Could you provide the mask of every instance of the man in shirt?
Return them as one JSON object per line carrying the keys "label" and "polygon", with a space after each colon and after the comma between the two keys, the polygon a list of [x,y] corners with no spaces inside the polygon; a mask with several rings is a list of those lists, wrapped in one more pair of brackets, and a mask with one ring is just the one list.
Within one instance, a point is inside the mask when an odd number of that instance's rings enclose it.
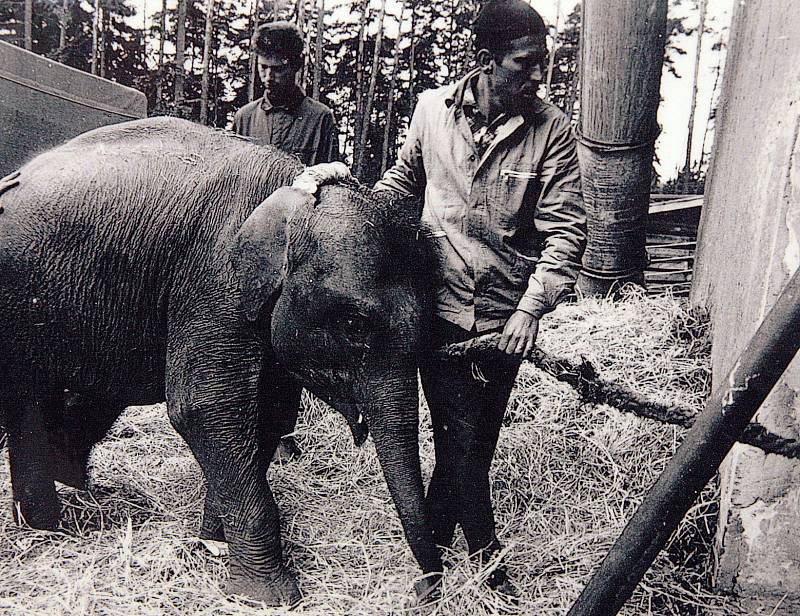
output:
{"label": "man in shirt", "polygon": [[[303,65],[304,41],[302,33],[297,26],[285,21],[276,21],[261,25],[253,36],[252,43],[257,55],[257,72],[265,90],[262,97],[249,103],[237,111],[234,118],[234,132],[249,137],[258,145],[271,145],[296,156],[307,166],[339,160],[339,148],[337,127],[331,109],[305,95],[296,82],[296,74]],[[293,438],[285,435],[281,440],[274,458],[282,461],[297,458],[301,453]],[[292,432],[296,423],[297,408],[287,410],[288,414],[284,427],[284,434]],[[292,406],[294,396],[299,399],[299,389],[287,393],[287,406]]]}
{"label": "man in shirt", "polygon": [[253,37],[253,45],[257,55],[257,70],[264,89],[263,97],[249,103],[236,112],[234,119],[234,129],[237,134],[247,136],[260,145],[273,145],[284,151],[295,155],[307,166],[339,159],[338,133],[332,111],[325,105],[306,96],[296,83],[296,74],[303,64],[304,42],[302,33],[297,26],[285,21],[277,21],[261,25]]}
{"label": "man in shirt", "polygon": [[[498,359],[478,363],[463,359],[438,359],[426,353],[421,360],[420,375],[433,422],[436,464],[427,495],[427,504],[437,545],[450,546],[456,524],[461,524],[470,552],[486,559],[501,549],[495,530],[488,476],[506,406],[522,358],[534,348],[541,318],[572,292],[585,242],[585,220],[574,140],[568,118],[556,108],[536,97],[547,56],[545,25],[538,13],[522,0],[496,0],[486,4],[473,24],[477,67],[457,83],[424,93],[415,109],[407,138],[396,161],[374,188],[423,198],[422,217],[439,246],[443,263],[430,342],[432,348],[495,331],[501,332]],[[503,567],[498,567],[488,579],[489,586],[514,593]]]}

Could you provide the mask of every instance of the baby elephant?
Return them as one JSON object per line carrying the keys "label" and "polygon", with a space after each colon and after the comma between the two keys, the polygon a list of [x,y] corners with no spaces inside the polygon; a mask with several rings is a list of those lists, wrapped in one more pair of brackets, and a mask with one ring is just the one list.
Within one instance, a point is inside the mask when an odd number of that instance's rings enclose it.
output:
{"label": "baby elephant", "polygon": [[[303,385],[343,413],[360,441],[370,431],[409,544],[424,573],[441,572],[441,561],[425,518],[417,439],[418,410],[416,365],[431,294],[428,281],[434,260],[411,208],[354,185],[323,186],[316,196],[289,186],[303,168],[294,158],[179,119],[138,120],[94,130],[25,164],[0,198],[0,424],[7,430],[15,510],[33,527],[47,529],[58,525],[60,509],[53,481],[83,487],[88,453],[126,406],[166,400],[169,418],[195,454],[208,483],[202,534],[227,540],[230,547],[230,592],[251,596],[272,605],[296,603],[300,596],[294,577],[282,564],[278,512],[265,473],[281,434],[293,420]],[[80,403],[65,403],[64,391],[75,392]]]}

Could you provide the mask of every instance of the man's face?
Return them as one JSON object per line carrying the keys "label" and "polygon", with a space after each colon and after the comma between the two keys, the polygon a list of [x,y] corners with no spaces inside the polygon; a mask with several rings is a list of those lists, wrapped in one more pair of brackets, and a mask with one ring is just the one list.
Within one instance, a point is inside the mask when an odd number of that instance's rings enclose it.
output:
{"label": "man's face", "polygon": [[264,94],[271,102],[279,102],[285,100],[292,91],[295,85],[295,76],[297,69],[290,63],[288,59],[273,55],[257,55],[257,68],[259,76],[264,86]]}
{"label": "man's face", "polygon": [[533,37],[525,37],[513,40],[510,47],[502,58],[492,58],[492,77],[489,81],[492,95],[506,113],[515,114],[531,109],[539,87],[543,79],[547,54],[547,48],[541,39]]}

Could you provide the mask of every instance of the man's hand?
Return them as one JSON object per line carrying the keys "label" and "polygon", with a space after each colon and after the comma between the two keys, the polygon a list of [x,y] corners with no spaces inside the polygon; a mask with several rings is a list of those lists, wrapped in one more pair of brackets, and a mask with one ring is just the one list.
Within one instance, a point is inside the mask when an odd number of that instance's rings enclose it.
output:
{"label": "man's hand", "polygon": [[512,315],[506,323],[497,347],[500,351],[510,355],[518,355],[520,359],[528,357],[534,349],[539,327],[539,320],[535,317],[525,312],[517,310]]}

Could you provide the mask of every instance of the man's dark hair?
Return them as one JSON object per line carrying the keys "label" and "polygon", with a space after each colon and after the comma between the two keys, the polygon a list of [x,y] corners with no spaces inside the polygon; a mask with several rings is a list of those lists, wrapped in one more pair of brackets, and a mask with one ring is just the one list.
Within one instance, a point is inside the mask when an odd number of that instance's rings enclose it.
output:
{"label": "man's dark hair", "polygon": [[523,0],[492,0],[484,5],[472,25],[475,47],[476,51],[486,49],[495,55],[505,54],[513,40],[527,36],[531,36],[541,40],[542,44],[546,44],[547,28],[540,14]]}
{"label": "man's dark hair", "polygon": [[286,21],[276,21],[261,25],[253,36],[252,43],[257,55],[272,55],[288,60],[293,66],[299,66],[303,58],[304,46],[304,41],[302,32],[296,25]]}

